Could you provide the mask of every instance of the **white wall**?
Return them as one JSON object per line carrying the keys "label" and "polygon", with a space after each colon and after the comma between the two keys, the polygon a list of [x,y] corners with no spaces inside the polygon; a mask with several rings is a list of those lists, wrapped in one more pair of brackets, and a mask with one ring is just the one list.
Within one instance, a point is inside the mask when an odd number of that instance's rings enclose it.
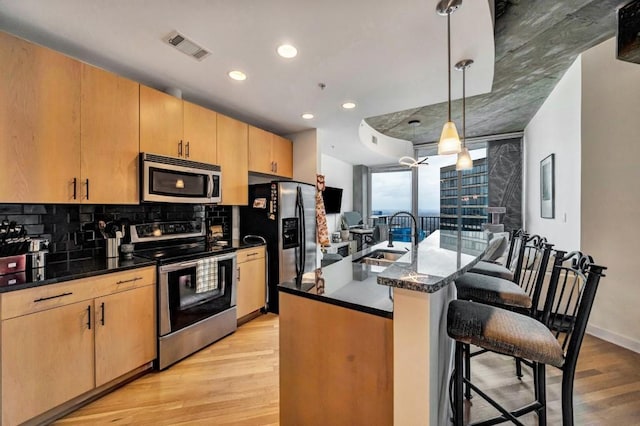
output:
{"label": "white wall", "polygon": [[[559,249],[570,251],[580,249],[580,193],[581,183],[580,179],[581,109],[581,58],[578,58],[565,74],[525,129],[524,139],[525,157],[525,228],[528,232],[544,236]],[[540,161],[550,154],[555,154],[555,218],[551,219],[540,218]]]}
{"label": "white wall", "polygon": [[640,204],[640,65],[615,60],[615,39],[611,39],[583,53],[582,110],[582,227],[581,231],[582,251],[593,255],[596,262],[609,268],[599,288],[590,323],[592,333],[640,352],[640,288],[637,269],[640,237],[640,226],[638,221]]}
{"label": "white wall", "polygon": [[[321,160],[321,174],[325,175],[325,182],[326,186],[342,188],[343,192],[342,197],[341,212],[353,210],[353,165],[331,156],[322,153]],[[327,221],[329,232],[340,231],[340,214],[327,214]]]}

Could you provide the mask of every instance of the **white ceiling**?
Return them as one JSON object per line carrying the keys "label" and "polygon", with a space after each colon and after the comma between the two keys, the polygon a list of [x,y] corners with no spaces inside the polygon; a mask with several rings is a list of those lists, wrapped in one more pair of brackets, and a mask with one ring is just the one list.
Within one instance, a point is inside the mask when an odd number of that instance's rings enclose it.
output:
{"label": "white ceiling", "polygon": [[[159,89],[176,88],[181,90],[184,98],[280,134],[288,134],[317,127],[323,152],[354,164],[380,164],[391,160],[368,151],[358,140],[358,126],[364,118],[446,101],[446,19],[435,14],[436,0],[327,0],[321,1],[285,0],[0,0],[0,28],[9,32]],[[490,92],[493,78],[494,52],[493,29],[489,1],[467,0],[459,11],[452,15],[452,64],[466,57],[476,62],[467,75],[467,96]],[[213,53],[200,63],[165,44],[162,39],[175,29]],[[274,51],[283,42],[294,44],[300,53],[295,59],[283,60]],[[244,83],[230,80],[226,73],[233,69],[242,69],[249,77]],[[453,71],[454,98],[461,95],[460,73]],[[355,101],[357,108],[348,112],[340,107],[344,101]],[[307,121],[300,117],[303,112],[313,112],[317,118]],[[317,83],[327,84],[322,91]]]}

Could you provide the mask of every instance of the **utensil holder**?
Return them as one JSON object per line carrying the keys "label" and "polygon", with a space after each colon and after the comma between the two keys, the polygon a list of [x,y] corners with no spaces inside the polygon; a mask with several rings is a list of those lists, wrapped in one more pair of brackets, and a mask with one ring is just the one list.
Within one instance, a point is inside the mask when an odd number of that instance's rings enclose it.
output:
{"label": "utensil holder", "polygon": [[109,258],[116,258],[119,256],[119,252],[120,240],[119,238],[107,238],[106,241],[106,257]]}

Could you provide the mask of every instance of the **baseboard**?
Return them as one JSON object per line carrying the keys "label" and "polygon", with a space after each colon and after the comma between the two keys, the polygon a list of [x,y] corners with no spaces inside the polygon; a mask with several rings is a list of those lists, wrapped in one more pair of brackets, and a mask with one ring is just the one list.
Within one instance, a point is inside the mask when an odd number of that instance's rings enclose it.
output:
{"label": "baseboard", "polygon": [[588,325],[587,329],[587,333],[594,336],[606,341],[612,343],[630,350],[637,353],[640,353],[640,342],[628,338],[607,330],[601,328],[593,325]]}

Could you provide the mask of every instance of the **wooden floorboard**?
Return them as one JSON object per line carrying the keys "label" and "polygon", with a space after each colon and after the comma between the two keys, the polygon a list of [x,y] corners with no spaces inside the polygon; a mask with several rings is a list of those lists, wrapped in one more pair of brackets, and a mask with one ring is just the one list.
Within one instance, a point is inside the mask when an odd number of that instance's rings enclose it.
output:
{"label": "wooden floorboard", "polygon": [[[236,333],[206,348],[162,372],[151,373],[74,412],[56,423],[62,425],[235,425],[242,426],[275,425],[279,424],[278,357],[278,317],[270,314],[258,318],[240,327]],[[576,425],[610,425],[621,426],[640,424],[640,355],[588,335],[584,342],[577,368],[575,387],[575,399]],[[514,362],[508,358],[494,354],[485,354],[473,359],[472,369],[476,383],[511,408],[526,404],[532,396],[532,380],[527,368],[522,381],[516,380]],[[560,371],[552,367],[547,367],[548,425],[561,425],[560,394]],[[494,409],[475,396],[465,409],[473,421],[477,421],[494,415]],[[537,425],[537,418],[534,413],[523,417],[525,425]]]}

